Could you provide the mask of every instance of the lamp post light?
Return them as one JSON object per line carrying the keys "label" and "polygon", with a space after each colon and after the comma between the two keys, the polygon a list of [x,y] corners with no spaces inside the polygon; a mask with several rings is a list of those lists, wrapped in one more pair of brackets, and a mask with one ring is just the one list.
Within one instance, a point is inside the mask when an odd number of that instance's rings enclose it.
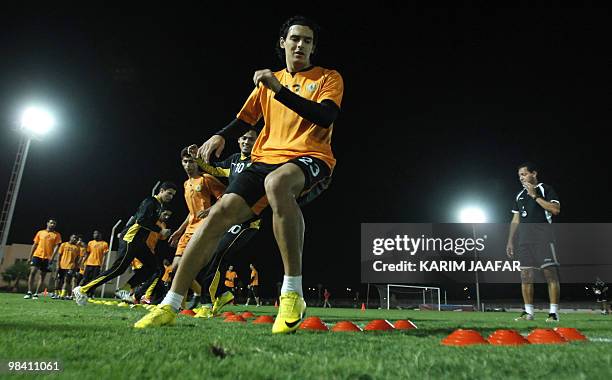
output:
{"label": "lamp post light", "polygon": [[[474,240],[476,240],[476,223],[486,223],[486,216],[483,210],[477,207],[466,207],[460,211],[459,215],[459,219],[461,223],[467,223],[471,224],[473,236]],[[480,299],[479,282],[479,275],[478,270],[475,270],[475,281],[476,295],[477,311],[480,311],[481,305]],[[474,261],[478,261],[478,252],[474,247]]]}
{"label": "lamp post light", "polygon": [[0,212],[0,263],[2,262],[7,241],[17,198],[30,146],[32,139],[39,139],[53,128],[55,122],[50,113],[43,109],[35,107],[29,107],[23,113],[20,122],[20,132],[22,133],[8,188],[2,208]]}

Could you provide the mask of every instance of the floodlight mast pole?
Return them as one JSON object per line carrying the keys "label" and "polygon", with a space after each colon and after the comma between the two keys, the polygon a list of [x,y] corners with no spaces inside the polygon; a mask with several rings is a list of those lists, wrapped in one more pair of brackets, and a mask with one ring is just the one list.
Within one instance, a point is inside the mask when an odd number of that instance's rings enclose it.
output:
{"label": "floodlight mast pole", "polygon": [[[481,305],[480,301],[479,280],[479,272],[476,268],[475,273],[475,281],[476,293],[477,311],[480,311]],[[476,239],[476,232],[475,223],[472,223],[472,227],[473,237],[475,241]],[[477,264],[478,261],[478,252],[475,247],[474,250],[474,259]]]}
{"label": "floodlight mast pole", "polygon": [[0,231],[1,235],[0,250],[0,264],[4,257],[7,242],[16,203],[30,146],[31,142],[31,137],[26,133],[24,133],[21,138],[20,144],[17,153],[5,199],[0,216]]}

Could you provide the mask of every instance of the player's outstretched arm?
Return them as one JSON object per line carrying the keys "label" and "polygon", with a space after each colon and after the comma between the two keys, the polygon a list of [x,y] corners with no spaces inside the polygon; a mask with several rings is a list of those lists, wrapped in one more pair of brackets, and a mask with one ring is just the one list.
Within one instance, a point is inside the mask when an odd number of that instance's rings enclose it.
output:
{"label": "player's outstretched arm", "polygon": [[220,135],[214,135],[206,141],[198,150],[197,154],[198,158],[201,158],[207,165],[210,161],[210,157],[213,152],[217,158],[219,158],[224,149],[225,143],[225,138]]}

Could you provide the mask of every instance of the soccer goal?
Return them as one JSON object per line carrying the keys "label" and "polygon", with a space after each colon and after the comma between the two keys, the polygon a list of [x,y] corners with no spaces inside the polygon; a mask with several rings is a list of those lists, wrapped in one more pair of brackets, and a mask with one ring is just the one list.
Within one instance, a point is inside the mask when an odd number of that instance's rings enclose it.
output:
{"label": "soccer goal", "polygon": [[441,310],[441,292],[439,287],[419,286],[392,284],[377,285],[382,301],[380,306],[386,306],[387,309],[417,309],[423,306],[432,310]]}

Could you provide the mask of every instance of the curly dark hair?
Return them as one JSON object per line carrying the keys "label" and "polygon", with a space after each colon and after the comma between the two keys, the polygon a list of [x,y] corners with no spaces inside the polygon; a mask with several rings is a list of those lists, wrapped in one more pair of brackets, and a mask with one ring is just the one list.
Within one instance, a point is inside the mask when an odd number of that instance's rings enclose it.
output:
{"label": "curly dark hair", "polygon": [[[318,24],[314,21],[303,16],[297,15],[290,18],[284,22],[280,29],[279,34],[279,39],[281,38],[286,39],[289,30],[291,26],[295,25],[306,26],[310,28],[313,32],[313,46],[316,46],[317,44],[320,32],[320,28]],[[281,62],[285,65],[285,51],[279,45],[278,41],[276,41],[276,49],[277,55]],[[316,50],[311,54],[311,59],[314,57]]]}
{"label": "curly dark hair", "polygon": [[519,170],[524,167],[525,168],[530,172],[538,171],[538,169],[537,165],[532,162],[527,161],[520,164],[517,168],[517,170]]}

